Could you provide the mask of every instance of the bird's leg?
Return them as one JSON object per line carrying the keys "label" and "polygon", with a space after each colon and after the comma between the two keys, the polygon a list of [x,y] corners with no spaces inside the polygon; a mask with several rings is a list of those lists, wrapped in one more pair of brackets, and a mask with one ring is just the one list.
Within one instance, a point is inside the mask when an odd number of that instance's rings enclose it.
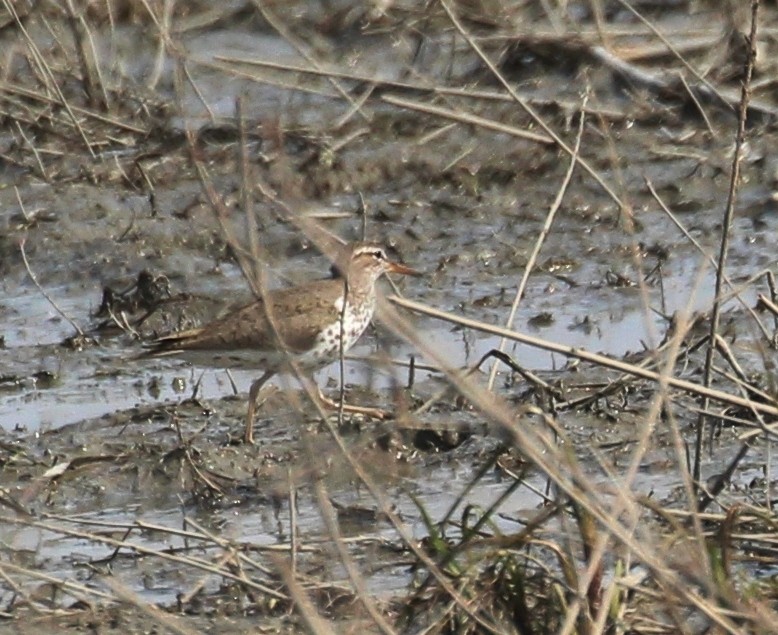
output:
{"label": "bird's leg", "polygon": [[[375,419],[383,420],[391,418],[391,413],[385,411],[378,408],[357,406],[343,403],[343,411],[356,414],[362,414]],[[328,409],[337,411],[340,410],[340,403],[331,399],[324,395],[320,388],[317,387],[318,398],[322,406]]]}
{"label": "bird's leg", "polygon": [[253,433],[253,425],[257,399],[261,388],[275,373],[275,371],[266,371],[261,377],[253,382],[250,388],[249,394],[248,409],[244,434],[244,443],[249,444],[254,444]]}

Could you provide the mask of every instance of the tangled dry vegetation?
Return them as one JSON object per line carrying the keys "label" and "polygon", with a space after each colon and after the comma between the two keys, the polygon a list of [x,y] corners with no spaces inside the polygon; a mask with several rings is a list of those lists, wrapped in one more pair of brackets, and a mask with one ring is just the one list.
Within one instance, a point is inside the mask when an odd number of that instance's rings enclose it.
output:
{"label": "tangled dry vegetation", "polygon": [[[245,403],[232,399],[135,408],[50,431],[7,431],[0,447],[3,490],[0,620],[21,634],[44,628],[72,632],[250,632],[263,631],[479,633],[778,633],[774,576],[777,562],[771,445],[777,415],[774,368],[778,314],[773,274],[776,161],[778,10],[774,1],[630,0],[224,3],[159,0],[4,1],[0,5],[0,177],[5,195],[0,213],[0,269],[9,295],[15,280],[31,295],[103,272],[137,284],[107,288],[95,316],[75,315],[67,354],[100,363],[94,350],[186,325],[178,309],[192,298],[175,287],[187,273],[168,278],[171,250],[256,275],[254,255],[297,255],[323,229],[386,227],[392,246],[416,267],[428,269],[424,302],[396,297],[382,307],[382,324],[412,348],[419,367],[442,380],[432,388],[394,387],[396,421],[378,426],[265,404],[287,419],[256,448],[237,448],[208,427],[214,421],[239,421]],[[604,276],[598,291],[634,290],[647,307],[681,249],[713,270],[708,310],[670,315],[654,342],[632,341],[629,357],[597,354],[529,334],[513,317],[539,275],[549,296],[587,266],[577,248],[597,259],[618,251],[625,266]],[[471,368],[457,369],[408,316],[547,350],[568,361],[561,369],[534,371],[496,350]],[[40,186],[54,198],[87,191],[142,198],[143,205],[118,216],[92,199],[54,215]],[[279,527],[272,545],[235,529],[235,519],[257,509]],[[480,261],[488,259],[514,268],[494,286],[473,277]],[[312,201],[324,209],[358,194],[364,202],[360,213],[309,212]],[[30,378],[8,363],[0,387],[24,392]],[[305,499],[316,512],[320,535],[300,532]],[[256,240],[269,225],[286,227],[280,249]],[[464,300],[445,297],[468,278],[485,289]],[[736,278],[726,274],[732,249],[751,254]],[[489,242],[489,258],[467,256],[477,241]],[[500,227],[523,227],[516,241],[500,240]],[[538,311],[530,325],[540,330],[556,316]],[[440,501],[423,489],[425,478],[440,484]],[[449,480],[444,471],[455,462],[467,477]],[[124,503],[102,514],[108,491]],[[533,503],[517,512],[516,496],[524,491]],[[361,504],[337,502],[356,489]],[[247,37],[263,44],[239,55]],[[675,233],[657,234],[656,218]],[[688,271],[688,293],[700,282]]]}

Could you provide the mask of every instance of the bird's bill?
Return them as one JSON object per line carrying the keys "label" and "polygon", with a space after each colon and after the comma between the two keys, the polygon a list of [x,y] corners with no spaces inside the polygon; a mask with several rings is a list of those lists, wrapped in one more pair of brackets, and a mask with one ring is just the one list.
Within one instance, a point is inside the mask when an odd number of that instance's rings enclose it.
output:
{"label": "bird's bill", "polygon": [[391,273],[396,273],[406,275],[415,276],[419,276],[423,275],[422,272],[416,270],[399,263],[394,262],[390,262],[388,271]]}

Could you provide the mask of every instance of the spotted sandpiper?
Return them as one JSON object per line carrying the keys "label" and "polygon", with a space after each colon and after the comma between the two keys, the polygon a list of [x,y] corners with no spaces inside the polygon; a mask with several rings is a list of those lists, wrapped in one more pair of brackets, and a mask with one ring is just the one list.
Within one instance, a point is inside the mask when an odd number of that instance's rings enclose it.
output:
{"label": "spotted sandpiper", "polygon": [[[266,292],[263,297],[201,327],[172,334],[154,341],[145,356],[163,356],[176,355],[206,366],[253,368],[263,369],[265,373],[251,384],[244,436],[244,442],[253,444],[253,423],[257,397],[262,386],[276,373],[289,369],[292,361],[302,370],[310,372],[339,359],[340,355],[354,345],[371,321],[375,308],[377,280],[385,273],[420,275],[417,271],[388,258],[384,249],[379,244],[360,242],[347,247],[337,267],[341,277],[320,280],[294,287]],[[346,410],[367,412],[376,410],[346,406]],[[333,403],[324,401],[330,407]]]}

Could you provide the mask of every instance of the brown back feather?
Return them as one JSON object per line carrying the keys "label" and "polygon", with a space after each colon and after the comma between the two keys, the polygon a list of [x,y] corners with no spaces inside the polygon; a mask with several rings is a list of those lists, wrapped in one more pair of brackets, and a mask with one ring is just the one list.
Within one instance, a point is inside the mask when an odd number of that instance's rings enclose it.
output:
{"label": "brown back feather", "polygon": [[[201,327],[169,335],[156,340],[148,354],[152,356],[168,354],[186,350],[219,351],[234,349],[273,349],[278,346],[263,300],[256,300],[249,304]],[[339,319],[334,307],[335,300],[342,291],[344,283],[342,279],[315,282],[288,289],[270,291],[265,295],[273,308],[272,317],[282,342],[292,352],[301,352],[311,347],[321,327],[319,315],[324,311],[333,321]]]}

